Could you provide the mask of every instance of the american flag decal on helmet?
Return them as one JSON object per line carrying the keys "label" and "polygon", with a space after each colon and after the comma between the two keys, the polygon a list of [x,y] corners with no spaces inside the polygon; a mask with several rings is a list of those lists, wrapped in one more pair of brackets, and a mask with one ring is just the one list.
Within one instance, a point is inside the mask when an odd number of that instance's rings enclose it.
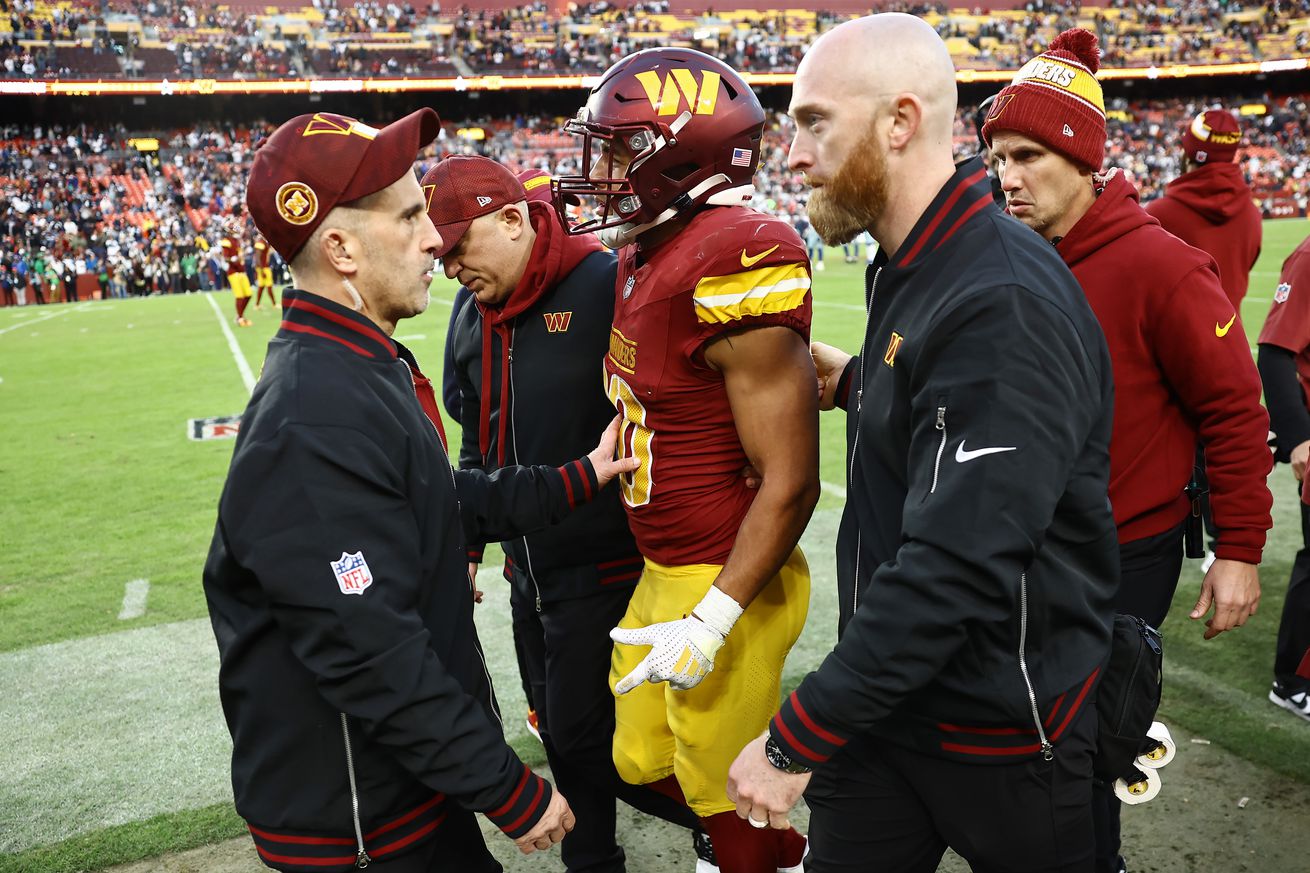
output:
{"label": "american flag decal on helmet", "polygon": [[734,148],[730,164],[734,166],[749,167],[752,163],[752,151],[748,149],[738,148]]}

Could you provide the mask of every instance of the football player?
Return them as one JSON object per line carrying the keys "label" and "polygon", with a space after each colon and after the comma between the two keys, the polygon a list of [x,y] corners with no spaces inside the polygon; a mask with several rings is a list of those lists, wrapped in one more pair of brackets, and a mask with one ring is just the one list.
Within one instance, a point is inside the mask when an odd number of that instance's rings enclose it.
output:
{"label": "football player", "polygon": [[263,298],[266,292],[275,311],[278,303],[274,288],[273,271],[271,265],[272,248],[262,235],[257,235],[254,243],[256,278],[256,286],[255,309],[260,311]]}
{"label": "football player", "polygon": [[[606,71],[567,131],[582,138],[584,174],[555,180],[555,202],[567,226],[567,198],[578,197],[594,216],[570,227],[571,233],[595,233],[619,254],[614,320],[604,367],[608,395],[623,417],[622,450],[641,464],[619,484],[631,527],[644,558],[644,573],[616,630],[610,677],[617,698],[614,758],[621,777],[683,797],[711,836],[722,873],[763,873],[800,869],[806,841],[797,832],[739,819],[726,790],[727,770],[739,749],[762,732],[778,701],[783,661],[804,625],[809,599],[809,571],[797,544],[819,494],[816,376],[808,351],[811,315],[810,272],[804,244],[787,221],[749,209],[766,115],[753,91],[734,70],[710,56],[683,48],[656,48],[629,55]],[[751,490],[741,472],[748,463],[761,475],[759,490]]]}
{"label": "football player", "polygon": [[240,220],[231,216],[223,224],[224,235],[220,243],[222,255],[226,262],[226,272],[230,286],[233,292],[236,311],[236,324],[241,327],[249,327],[253,323],[243,316],[252,294],[249,278],[246,272],[243,247],[241,242],[242,230]]}

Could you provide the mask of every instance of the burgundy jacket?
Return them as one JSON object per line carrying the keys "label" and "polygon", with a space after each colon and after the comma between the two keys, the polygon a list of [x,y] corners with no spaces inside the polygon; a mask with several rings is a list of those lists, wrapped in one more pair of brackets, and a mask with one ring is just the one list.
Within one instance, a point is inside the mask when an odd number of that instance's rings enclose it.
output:
{"label": "burgundy jacket", "polygon": [[1247,292],[1249,275],[1260,253],[1262,238],[1262,217],[1239,167],[1235,163],[1223,162],[1204,165],[1169,182],[1163,197],[1146,204],[1145,211],[1157,219],[1164,228],[1190,245],[1209,254],[1216,262],[1222,287],[1233,307],[1238,310]]}
{"label": "burgundy jacket", "polygon": [[1113,365],[1115,392],[1109,493],[1121,543],[1159,534],[1182,522],[1190,507],[1183,490],[1190,478],[1197,442],[1204,444],[1214,520],[1219,530],[1216,553],[1221,558],[1258,564],[1271,520],[1272,498],[1265,481],[1273,462],[1267,446],[1268,416],[1260,401],[1261,385],[1239,317],[1222,290],[1212,258],[1166,232],[1138,203],[1136,189],[1119,170],[1110,171],[1094,205],[1056,246],[1082,287],[1105,333]]}

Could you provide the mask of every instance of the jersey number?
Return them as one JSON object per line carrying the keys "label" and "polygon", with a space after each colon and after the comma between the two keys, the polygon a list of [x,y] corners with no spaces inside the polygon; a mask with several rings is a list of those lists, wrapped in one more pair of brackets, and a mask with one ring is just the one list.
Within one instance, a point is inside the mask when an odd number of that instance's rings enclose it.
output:
{"label": "jersey number", "polygon": [[618,449],[622,457],[636,457],[639,462],[638,470],[619,476],[619,483],[622,497],[627,505],[633,508],[649,504],[653,483],[653,452],[654,432],[646,426],[647,411],[637,398],[631,387],[616,374],[611,374],[607,392],[609,398],[623,419],[619,436]]}

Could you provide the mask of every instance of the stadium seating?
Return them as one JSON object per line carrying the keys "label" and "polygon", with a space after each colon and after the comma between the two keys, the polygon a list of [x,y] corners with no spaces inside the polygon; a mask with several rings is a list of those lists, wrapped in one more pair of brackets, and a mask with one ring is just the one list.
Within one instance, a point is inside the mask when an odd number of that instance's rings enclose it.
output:
{"label": "stadium seating", "polygon": [[[484,73],[513,76],[599,72],[624,54],[651,45],[684,45],[712,52],[742,70],[762,72],[792,71],[808,44],[831,25],[868,10],[868,5],[849,0],[824,3],[826,11],[735,1],[729,9],[658,2],[619,6],[604,1],[571,5],[560,13],[544,2],[505,9],[488,2],[463,3],[450,11],[375,0],[285,0],[274,7],[252,0],[196,8],[176,0],[24,0],[22,11],[0,16],[0,79],[115,76],[105,52],[124,58],[122,76],[272,78],[301,75],[448,76]],[[1169,7],[1114,0],[1103,6],[1041,0],[995,0],[986,10],[892,0],[875,8],[920,14],[942,34],[960,68],[978,70],[1012,69],[1044,47],[1059,31],[1076,24],[1098,32],[1106,66],[1166,67],[1181,64],[1263,61],[1305,56],[1310,50],[1310,0],[1244,7],[1239,0],[1177,0]]]}
{"label": "stadium seating", "polygon": [[[62,256],[89,248],[108,264],[111,273],[148,272],[143,288],[166,287],[171,278],[161,267],[176,251],[195,248],[199,236],[211,248],[219,233],[214,219],[240,209],[253,145],[273,129],[268,124],[242,129],[204,125],[183,131],[102,131],[91,136],[81,129],[0,127],[0,269],[11,269],[19,257],[29,263],[42,250]],[[1310,110],[1304,96],[1268,101],[1259,98],[1243,108],[1244,147],[1238,160],[1266,217],[1305,216],[1310,205]],[[1201,98],[1133,103],[1111,101],[1107,165],[1120,167],[1131,175],[1146,200],[1158,196],[1164,184],[1181,172],[1180,132],[1185,120],[1214,102]],[[560,132],[560,118],[540,117],[514,120],[476,119],[449,123],[436,149],[443,153],[483,153],[516,170],[535,166],[556,174],[578,171],[578,142]],[[756,206],[789,216],[803,210],[807,191],[802,178],[786,168],[786,153],[792,134],[791,119],[775,113],[767,123]],[[955,151],[962,158],[978,148],[970,106],[958,112],[954,133]],[[426,60],[401,52],[374,52],[405,67],[422,65]],[[129,140],[143,135],[159,139],[159,153],[138,151]]]}

